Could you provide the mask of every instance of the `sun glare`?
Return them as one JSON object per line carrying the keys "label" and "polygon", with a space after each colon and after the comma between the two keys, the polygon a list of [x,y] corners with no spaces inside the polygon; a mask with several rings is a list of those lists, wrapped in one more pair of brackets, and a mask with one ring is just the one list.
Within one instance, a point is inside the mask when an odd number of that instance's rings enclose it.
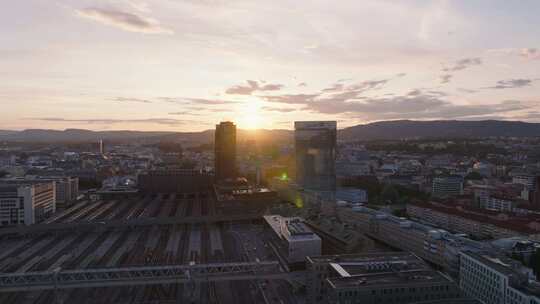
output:
{"label": "sun glare", "polygon": [[262,123],[262,118],[259,111],[260,107],[259,103],[254,102],[252,103],[251,103],[247,106],[245,108],[242,112],[242,116],[239,120],[242,127],[246,129],[257,129],[261,127]]}

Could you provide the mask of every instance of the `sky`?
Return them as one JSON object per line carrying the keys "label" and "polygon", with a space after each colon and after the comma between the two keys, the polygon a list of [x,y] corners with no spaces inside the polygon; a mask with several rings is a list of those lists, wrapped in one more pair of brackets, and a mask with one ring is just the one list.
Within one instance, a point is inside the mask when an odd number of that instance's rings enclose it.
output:
{"label": "sky", "polygon": [[407,0],[400,1],[380,0],[271,0],[26,0],[0,2],[0,129],[21,130],[31,128],[113,130],[195,131],[213,128],[218,121],[233,120],[240,128],[291,129],[295,120],[337,120],[339,128],[383,120],[410,119],[424,120],[445,119],[470,120],[496,119],[540,122],[540,1],[474,0],[437,1]]}

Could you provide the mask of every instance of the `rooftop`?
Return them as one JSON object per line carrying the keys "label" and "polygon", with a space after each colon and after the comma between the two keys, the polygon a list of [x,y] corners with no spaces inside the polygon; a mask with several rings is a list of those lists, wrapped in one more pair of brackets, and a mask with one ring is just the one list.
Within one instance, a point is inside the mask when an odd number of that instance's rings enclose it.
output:
{"label": "rooftop", "polygon": [[511,230],[522,233],[528,234],[539,233],[527,225],[530,223],[540,220],[537,216],[533,215],[529,216],[517,216],[506,213],[503,215],[507,215],[508,219],[499,219],[494,217],[501,215],[501,212],[490,211],[485,209],[477,209],[460,206],[444,206],[439,204],[415,202],[411,202],[410,205],[433,210],[439,212],[456,216],[482,223],[488,223],[501,228]]}
{"label": "rooftop", "polygon": [[369,274],[359,275],[349,277],[335,278],[329,278],[327,280],[331,287],[335,289],[352,288],[357,289],[378,287],[397,286],[414,286],[427,284],[432,285],[439,283],[451,283],[452,281],[447,277],[436,271],[426,270],[417,270],[419,271],[395,272],[389,272]]}

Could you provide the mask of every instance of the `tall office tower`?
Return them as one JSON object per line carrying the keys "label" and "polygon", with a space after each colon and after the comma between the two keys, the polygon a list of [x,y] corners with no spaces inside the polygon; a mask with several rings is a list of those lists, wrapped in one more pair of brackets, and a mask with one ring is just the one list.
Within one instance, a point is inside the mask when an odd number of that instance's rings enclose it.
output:
{"label": "tall office tower", "polygon": [[99,151],[101,155],[104,155],[104,144],[103,140],[99,140]]}
{"label": "tall office tower", "polygon": [[336,121],[300,121],[295,123],[295,140],[296,162],[296,171],[297,183],[301,186],[306,189],[318,191],[335,191],[336,187],[336,180],[335,169],[337,124]]}
{"label": "tall office tower", "polygon": [[220,181],[226,179],[236,177],[236,125],[232,122],[222,122],[218,125],[216,125],[215,136],[215,171],[216,181]]}

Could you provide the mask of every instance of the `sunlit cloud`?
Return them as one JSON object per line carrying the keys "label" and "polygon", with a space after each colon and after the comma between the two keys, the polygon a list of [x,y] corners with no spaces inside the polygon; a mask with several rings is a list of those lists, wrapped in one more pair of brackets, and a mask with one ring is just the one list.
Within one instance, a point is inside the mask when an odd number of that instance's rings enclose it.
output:
{"label": "sunlit cloud", "polygon": [[510,79],[508,80],[501,80],[496,82],[498,83],[494,86],[490,87],[487,88],[494,89],[510,89],[519,88],[523,87],[530,86],[533,81],[534,80],[528,79]]}
{"label": "sunlit cloud", "polygon": [[95,21],[107,25],[116,27],[127,31],[151,34],[172,34],[175,32],[171,29],[163,26],[157,20],[136,14],[118,10],[94,7],[89,7],[87,8],[79,9],[75,11],[77,16]]}
{"label": "sunlit cloud", "polygon": [[466,69],[473,66],[481,65],[482,63],[482,59],[480,58],[465,58],[455,62],[452,66],[443,69],[444,72],[448,72],[459,71]]}
{"label": "sunlit cloud", "polygon": [[285,86],[281,84],[259,84],[259,82],[252,80],[247,80],[245,85],[236,85],[227,89],[225,94],[238,95],[250,95],[258,90],[260,92],[265,91],[279,91]]}
{"label": "sunlit cloud", "polygon": [[538,48],[505,48],[501,49],[491,49],[486,52],[490,54],[501,55],[507,55],[518,56],[525,59],[530,60],[536,60],[540,59],[540,49]]}
{"label": "sunlit cloud", "polygon": [[113,99],[114,101],[125,102],[146,103],[152,103],[152,101],[147,99],[133,98],[119,97],[117,97]]}
{"label": "sunlit cloud", "polygon": [[453,76],[454,75],[449,74],[445,74],[440,76],[440,83],[442,84],[449,83],[451,80]]}

